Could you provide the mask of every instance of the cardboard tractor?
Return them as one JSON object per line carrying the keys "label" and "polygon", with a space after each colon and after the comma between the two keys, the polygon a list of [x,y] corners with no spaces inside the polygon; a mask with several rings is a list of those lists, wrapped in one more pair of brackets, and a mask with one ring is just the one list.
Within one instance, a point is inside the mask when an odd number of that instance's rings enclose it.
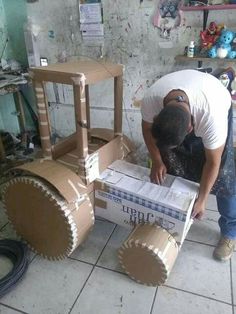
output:
{"label": "cardboard tractor", "polygon": [[[34,251],[49,259],[60,259],[71,254],[76,247],[85,239],[94,222],[94,212],[93,208],[94,194],[94,180],[102,172],[115,160],[125,158],[135,149],[127,137],[122,134],[123,66],[114,64],[91,61],[76,61],[71,63],[56,64],[45,67],[33,68],[30,73],[36,93],[41,143],[44,158],[18,167],[13,169],[14,177],[5,186],[3,193],[3,201],[9,219],[17,233],[25,240]],[[51,142],[51,129],[46,92],[46,82],[52,82],[73,85],[76,132],[53,146]],[[106,129],[90,129],[89,90],[89,85],[111,78],[114,78],[114,130]]]}
{"label": "cardboard tractor", "polygon": [[[164,283],[170,272],[178,253],[188,226],[190,208],[195,196],[177,195],[170,187],[161,187],[144,180],[141,174],[148,169],[127,162],[135,150],[130,140],[122,134],[123,66],[107,62],[87,61],[76,61],[31,69],[30,73],[36,93],[41,143],[44,158],[17,167],[12,170],[12,177],[3,189],[3,202],[9,219],[18,235],[27,242],[31,249],[46,258],[53,260],[61,259],[70,255],[86,238],[94,223],[94,208],[99,216],[121,225],[125,224],[133,230],[119,251],[119,259],[126,273],[132,278],[139,282],[149,285],[159,285]],[[73,86],[76,132],[70,136],[55,144],[51,143],[51,128],[49,116],[47,98],[45,90],[46,82],[68,84]],[[96,128],[90,128],[89,86],[107,79],[114,79],[114,129]],[[176,208],[177,199],[181,201],[180,207]],[[173,235],[177,229],[178,238]],[[164,188],[168,190],[158,190]]]}

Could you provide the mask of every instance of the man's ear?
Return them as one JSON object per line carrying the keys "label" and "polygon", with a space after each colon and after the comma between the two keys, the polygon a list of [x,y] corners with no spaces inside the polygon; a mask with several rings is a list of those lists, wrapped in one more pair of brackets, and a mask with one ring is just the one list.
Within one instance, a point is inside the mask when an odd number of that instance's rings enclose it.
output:
{"label": "man's ear", "polygon": [[191,133],[193,130],[193,126],[190,122],[188,129],[188,133]]}

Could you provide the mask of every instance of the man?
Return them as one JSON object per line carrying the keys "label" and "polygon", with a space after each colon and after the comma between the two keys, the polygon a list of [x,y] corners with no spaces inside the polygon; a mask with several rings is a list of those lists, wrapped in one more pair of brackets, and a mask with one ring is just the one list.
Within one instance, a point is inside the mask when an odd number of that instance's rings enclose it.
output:
{"label": "man", "polygon": [[158,80],[150,89],[142,102],[142,127],[144,139],[152,160],[152,165],[150,177],[151,181],[158,184],[162,183],[167,172],[200,183],[199,193],[194,206],[192,214],[193,218],[201,219],[204,213],[207,199],[210,192],[216,194],[218,207],[220,215],[219,224],[221,232],[221,238],[213,253],[214,257],[221,261],[227,261],[231,256],[234,249],[236,237],[236,201],[235,174],[232,131],[232,118],[231,97],[229,92],[218,79],[211,75],[194,70],[182,70],[167,75]]}

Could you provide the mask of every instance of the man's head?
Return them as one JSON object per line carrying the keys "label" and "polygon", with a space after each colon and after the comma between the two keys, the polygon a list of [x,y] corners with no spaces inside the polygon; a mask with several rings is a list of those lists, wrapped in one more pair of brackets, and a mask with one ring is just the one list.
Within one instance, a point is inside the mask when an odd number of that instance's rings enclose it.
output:
{"label": "man's head", "polygon": [[185,137],[191,130],[191,117],[190,113],[183,108],[175,105],[167,106],[162,109],[162,110],[154,119],[152,127],[152,135],[156,141],[157,146],[160,148],[172,148],[178,146],[183,142]]}

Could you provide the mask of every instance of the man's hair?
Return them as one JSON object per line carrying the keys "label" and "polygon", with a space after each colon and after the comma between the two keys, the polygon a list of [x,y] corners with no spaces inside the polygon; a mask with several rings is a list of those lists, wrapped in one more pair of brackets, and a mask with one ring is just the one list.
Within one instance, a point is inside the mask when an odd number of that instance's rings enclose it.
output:
{"label": "man's hair", "polygon": [[156,116],[154,118],[153,124],[151,129],[152,135],[156,141],[156,145],[160,148],[164,148],[165,149],[172,146],[179,146],[183,142],[185,137],[188,133],[189,126],[190,122],[190,114],[183,109],[177,106],[167,106],[162,109],[160,113]]}

